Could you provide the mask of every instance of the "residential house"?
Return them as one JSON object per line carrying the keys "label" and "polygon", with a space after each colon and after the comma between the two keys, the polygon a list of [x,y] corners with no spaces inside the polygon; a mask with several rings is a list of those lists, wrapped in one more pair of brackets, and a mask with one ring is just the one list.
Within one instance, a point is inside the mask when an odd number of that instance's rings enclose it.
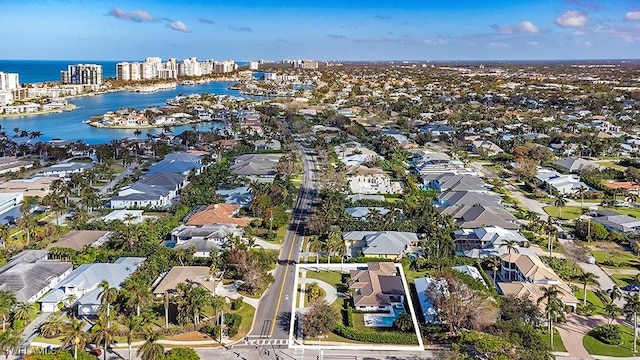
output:
{"label": "residential house", "polygon": [[231,167],[232,171],[237,175],[246,177],[253,181],[272,183],[277,173],[277,166],[282,155],[283,154],[243,154],[245,155],[238,156]]}
{"label": "residential house", "polygon": [[368,194],[363,194],[357,193],[359,194],[355,194],[346,196],[346,200],[351,201],[349,202],[354,203],[361,200],[370,201],[377,201],[382,202],[386,201],[384,195]]}
{"label": "residential house", "polygon": [[418,298],[418,302],[419,302],[423,319],[425,323],[437,323],[438,310],[433,305],[432,300],[427,296],[427,291],[446,291],[448,287],[446,280],[442,279],[437,280],[428,276],[427,277],[417,278],[414,280],[414,284]]}
{"label": "residential house", "polygon": [[393,313],[395,307],[402,307],[406,295],[402,280],[394,263],[388,262],[380,262],[376,263],[368,263],[366,270],[350,270],[351,283],[349,287],[354,293],[352,297],[354,308],[361,311],[379,311],[384,310]]}
{"label": "residential house", "polygon": [[185,221],[186,224],[196,226],[200,225],[223,224],[227,224],[236,225],[240,227],[248,226],[254,219],[249,217],[236,217],[241,207],[239,205],[224,203],[220,203],[218,204],[213,204],[206,207],[206,208],[188,215]]}
{"label": "residential house", "polygon": [[32,162],[20,160],[16,157],[0,157],[0,175],[11,172],[18,172],[24,169],[32,168],[33,164]]}
{"label": "residential house", "polygon": [[231,189],[220,189],[216,191],[217,195],[224,200],[225,203],[230,204],[238,205],[242,207],[248,207],[252,204],[253,196],[249,187],[244,186]]}
{"label": "residential house", "polygon": [[121,257],[114,263],[99,263],[85,264],[81,265],[70,274],[50,292],[39,300],[43,312],[53,312],[57,310],[58,304],[65,303],[69,305],[73,304],[77,305],[77,316],[93,316],[97,315],[101,303],[99,299],[99,295],[102,291],[98,286],[103,280],[107,281],[110,287],[120,289],[122,283],[144,262],[145,258],[131,257]]}
{"label": "residential house", "polygon": [[403,194],[403,186],[401,181],[395,181],[383,174],[378,174],[376,175],[362,175],[352,176],[348,178],[348,185],[352,193],[371,194]]}
{"label": "residential house", "polygon": [[42,198],[50,193],[51,183],[60,178],[47,176],[48,177],[38,176],[28,179],[22,179],[10,180],[4,183],[0,184],[0,193],[21,193],[25,196],[34,196]]}
{"label": "residential house", "polygon": [[72,263],[47,260],[47,250],[25,250],[11,258],[4,266],[0,267],[0,291],[7,291],[15,294],[17,301],[33,303],[70,274],[73,268]]}
{"label": "residential house", "polygon": [[106,215],[101,218],[106,223],[114,221],[119,221],[125,224],[139,224],[145,221],[148,217],[143,215],[145,210],[122,209],[118,209],[113,211]]}
{"label": "residential house", "polygon": [[383,217],[392,211],[391,210],[383,207],[351,207],[345,209],[345,212],[353,218],[363,220],[367,219],[371,216]]}
{"label": "residential house", "polygon": [[426,125],[420,128],[421,132],[430,134],[434,136],[439,136],[443,135],[452,136],[456,134],[456,130],[452,127],[439,123],[434,123],[432,124]]}
{"label": "residential house", "polygon": [[427,174],[422,176],[424,190],[434,190],[439,192],[454,191],[452,192],[463,191],[486,191],[488,187],[481,178],[466,174],[459,175],[454,173],[446,172],[448,173],[435,173]]}
{"label": "residential house", "polygon": [[158,173],[145,175],[135,183],[120,190],[117,196],[110,198],[110,209],[137,208],[143,208],[147,207],[154,208],[167,208],[172,204],[172,200],[177,196],[178,191],[182,189],[187,183],[187,175],[176,173]]}
{"label": "residential house", "polygon": [[19,215],[19,208],[23,199],[23,193],[0,193],[0,223],[8,223],[16,219]]}
{"label": "residential house", "polygon": [[507,241],[515,241],[521,253],[528,252],[525,247],[528,242],[526,238],[517,231],[503,228],[493,225],[471,229],[462,229],[454,231],[453,235],[456,251],[462,253],[468,257],[478,258],[501,255],[510,251],[506,246]]}
{"label": "residential house", "polygon": [[203,156],[199,154],[195,154],[184,152],[180,152],[178,153],[173,153],[166,155],[164,159],[157,163],[151,166],[147,173],[148,174],[169,173],[173,173],[187,175],[193,170],[198,175],[204,166],[202,162]]}
{"label": "residential house", "polygon": [[384,158],[376,153],[376,152],[364,147],[358,142],[353,141],[351,142],[343,143],[343,144],[334,146],[334,150],[338,159],[348,166],[355,165],[361,165],[366,162],[377,159],[382,159]]}
{"label": "residential house", "polygon": [[255,150],[256,151],[280,151],[281,149],[281,142],[275,139],[261,139],[254,142]]}
{"label": "residential house", "polygon": [[72,249],[78,251],[82,250],[85,246],[98,247],[108,241],[113,233],[112,231],[89,230],[73,230],[63,236],[62,238],[48,246],[49,249],[55,247]]}
{"label": "residential house", "polygon": [[351,231],[342,233],[347,248],[347,252],[353,256],[357,256],[359,252],[368,257],[377,257],[391,259],[399,259],[405,254],[417,250],[418,240],[417,233],[390,231]]}
{"label": "residential house", "polygon": [[497,226],[511,230],[516,230],[520,228],[516,218],[502,207],[493,205],[482,205],[477,203],[472,205],[463,205],[446,207],[441,210],[442,213],[449,215],[455,220],[457,225],[462,228],[475,228],[489,226]]}
{"label": "residential house", "polygon": [[383,136],[388,136],[393,138],[399,143],[404,143],[408,141],[409,140],[406,136],[402,134],[396,129],[385,128],[380,130],[380,135]]}
{"label": "residential house", "polygon": [[210,268],[206,266],[174,266],[169,272],[165,274],[153,290],[153,294],[159,297],[163,296],[165,291],[175,295],[178,284],[185,283],[200,286],[213,293],[215,289],[216,283],[213,279]]}
{"label": "residential house", "polygon": [[230,237],[243,237],[244,231],[236,225],[230,224],[209,224],[207,225],[181,225],[171,231],[171,239],[175,249],[184,248],[195,248],[194,257],[209,258],[212,251],[221,250],[226,246]]}
{"label": "residential house", "polygon": [[64,162],[52,165],[44,169],[40,173],[40,175],[45,176],[57,177],[62,178],[66,178],[70,177],[74,173],[79,173],[93,169],[94,165],[90,163]]}
{"label": "residential house", "polygon": [[554,170],[542,168],[537,171],[536,179],[542,182],[547,191],[551,191],[554,189],[562,194],[571,194],[575,193],[581,189],[591,189],[590,187],[580,180],[579,176],[574,174],[568,175],[563,175]]}
{"label": "residential house", "polygon": [[[502,280],[498,285],[501,292],[506,296],[527,297],[535,303],[541,298],[544,287],[553,286],[557,288],[560,292],[559,298],[566,306],[570,306],[575,311],[577,308],[578,300],[573,294],[572,289],[549,267],[542,262],[538,256],[534,255],[526,255],[514,253],[502,255],[499,275]],[[538,304],[542,307],[545,304]]]}
{"label": "residential house", "polygon": [[598,169],[602,167],[595,162],[591,161],[583,159],[584,158],[567,157],[567,158],[555,161],[552,163],[569,172],[573,173],[577,173],[587,168],[594,168]]}
{"label": "residential house", "polygon": [[488,140],[476,140],[471,143],[471,150],[477,154],[490,156],[504,153],[503,149],[494,143]]}
{"label": "residential house", "polygon": [[441,207],[482,204],[488,206],[499,207],[501,203],[502,199],[497,193],[484,190],[482,191],[452,191],[441,193],[438,196],[434,201],[436,206]]}
{"label": "residential house", "polygon": [[608,210],[598,210],[596,216],[591,219],[591,221],[598,223],[602,225],[608,230],[613,231],[617,231],[625,233],[640,233],[640,219],[626,215],[621,214],[617,212]]}

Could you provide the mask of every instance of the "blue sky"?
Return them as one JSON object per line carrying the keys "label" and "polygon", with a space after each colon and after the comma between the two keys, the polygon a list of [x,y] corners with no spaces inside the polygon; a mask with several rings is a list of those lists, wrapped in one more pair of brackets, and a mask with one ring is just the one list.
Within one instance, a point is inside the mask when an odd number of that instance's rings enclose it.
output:
{"label": "blue sky", "polygon": [[257,59],[312,58],[322,60],[511,60],[640,58],[640,0],[537,0],[533,1],[505,0],[446,1],[424,0],[367,1],[353,0],[266,1],[242,0],[236,2],[159,0],[109,2],[105,0],[0,0],[0,59],[72,59],[137,60],[152,56],[185,58],[189,57],[244,60]]}

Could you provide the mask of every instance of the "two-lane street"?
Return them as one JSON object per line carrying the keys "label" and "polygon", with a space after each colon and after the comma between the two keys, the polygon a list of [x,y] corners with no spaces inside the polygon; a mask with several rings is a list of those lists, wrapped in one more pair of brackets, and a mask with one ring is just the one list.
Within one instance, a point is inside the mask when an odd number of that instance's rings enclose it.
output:
{"label": "two-lane street", "polygon": [[303,165],[303,179],[298,200],[292,214],[292,218],[279,257],[274,276],[275,281],[263,296],[256,312],[253,329],[249,336],[254,337],[281,339],[288,339],[290,313],[292,306],[294,286],[295,265],[298,261],[307,219],[315,194],[315,169],[314,158],[308,154],[308,148],[300,141],[296,141]]}

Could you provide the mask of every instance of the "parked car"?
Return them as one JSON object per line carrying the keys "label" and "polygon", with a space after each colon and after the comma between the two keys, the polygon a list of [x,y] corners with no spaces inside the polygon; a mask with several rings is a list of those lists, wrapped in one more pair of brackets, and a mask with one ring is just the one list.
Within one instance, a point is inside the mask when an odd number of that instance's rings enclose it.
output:
{"label": "parked car", "polygon": [[629,292],[635,292],[640,291],[640,284],[630,284],[623,287],[622,290]]}
{"label": "parked car", "polygon": [[90,350],[89,349],[89,354],[98,357],[102,355],[102,350],[98,348],[94,348]]}
{"label": "parked car", "polygon": [[596,262],[595,258],[592,254],[588,254],[587,257],[586,262],[589,264],[595,264]]}

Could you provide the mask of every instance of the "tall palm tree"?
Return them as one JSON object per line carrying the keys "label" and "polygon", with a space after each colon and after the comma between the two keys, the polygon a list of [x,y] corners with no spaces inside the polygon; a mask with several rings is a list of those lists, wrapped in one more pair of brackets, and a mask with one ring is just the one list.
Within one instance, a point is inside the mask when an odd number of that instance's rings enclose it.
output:
{"label": "tall palm tree", "polygon": [[10,355],[18,350],[21,344],[21,335],[17,330],[11,329],[0,334],[0,352],[5,355],[5,360],[8,360],[9,355]]}
{"label": "tall palm tree", "polygon": [[517,254],[519,253],[519,249],[517,241],[512,239],[506,239],[504,243],[500,244],[499,248],[500,247],[506,247],[509,254],[513,253]]}
{"label": "tall palm tree", "polygon": [[610,292],[609,297],[610,297],[612,302],[614,302],[618,299],[622,299],[623,297],[623,293],[621,289],[618,285],[614,285]]}
{"label": "tall palm tree", "polygon": [[165,329],[168,329],[169,325],[169,314],[170,296],[168,290],[165,290],[163,298],[164,309],[165,315]]}
{"label": "tall palm tree", "polygon": [[75,318],[71,318],[64,328],[63,331],[63,339],[61,343],[61,347],[65,348],[71,344],[74,348],[74,359],[77,359],[78,348],[83,348],[86,343],[86,333],[84,330],[84,322]]}
{"label": "tall palm tree", "polygon": [[149,285],[140,281],[135,281],[130,279],[125,282],[123,288],[127,297],[127,304],[130,306],[135,306],[136,312],[136,316],[140,316],[140,312],[141,306],[148,302],[152,298],[152,294],[150,290]]}
{"label": "tall palm tree", "polygon": [[[213,310],[213,311],[216,315],[216,323],[222,327],[223,312],[226,304],[223,296],[213,296],[210,305],[212,306]],[[219,341],[222,341],[222,337],[220,337]]]}
{"label": "tall palm tree", "polygon": [[498,256],[493,256],[488,259],[488,263],[489,267],[493,270],[493,283],[495,287],[496,281],[496,276],[501,264],[501,260]]}
{"label": "tall palm tree", "polygon": [[633,344],[633,349],[632,351],[634,355],[637,353],[637,335],[638,331],[637,326],[637,316],[640,311],[640,295],[636,294],[631,295],[626,295],[625,298],[626,303],[623,308],[623,313],[628,316],[632,316],[633,318],[634,337]]}
{"label": "tall palm tree", "polygon": [[16,294],[12,292],[4,290],[0,290],[0,316],[2,319],[2,330],[4,333],[5,329],[6,323],[9,319],[13,308],[17,302]]}
{"label": "tall palm tree", "polygon": [[52,316],[48,318],[45,322],[40,325],[39,331],[42,336],[46,338],[53,338],[59,336],[63,329],[66,324],[63,317],[58,315],[59,316]]}
{"label": "tall palm tree", "polygon": [[126,333],[128,348],[128,359],[131,360],[132,358],[132,343],[135,336],[137,334],[142,330],[145,322],[143,317],[137,316],[126,316],[123,322],[126,327]]}
{"label": "tall palm tree", "polygon": [[309,250],[312,251],[316,252],[316,263],[317,267],[316,268],[318,272],[319,270],[319,262],[320,252],[324,247],[324,242],[317,236],[312,236],[307,238],[309,242]]}
{"label": "tall palm tree", "polygon": [[545,307],[545,311],[547,315],[548,324],[548,328],[550,333],[550,346],[553,350],[553,342],[554,328],[553,323],[556,318],[560,316],[564,313],[564,305],[561,301],[559,297],[561,292],[556,288],[552,286],[548,286],[543,288],[543,293],[537,301],[538,306],[539,305],[544,302],[546,303]]}
{"label": "tall palm tree", "polygon": [[577,193],[580,197],[581,203],[581,208],[585,207],[584,206],[584,196],[587,190],[589,190],[583,185],[579,185],[581,186],[577,189]]}
{"label": "tall palm tree", "polygon": [[98,298],[101,302],[101,307],[106,305],[106,316],[107,322],[106,324],[108,328],[110,324],[110,315],[111,317],[110,309],[111,305],[116,299],[118,295],[118,290],[114,287],[110,287],[108,280],[102,280],[99,285],[100,290],[102,291],[98,294]]}
{"label": "tall palm tree", "polygon": [[115,326],[111,326],[109,317],[105,314],[101,314],[96,322],[96,326],[97,330],[93,334],[93,341],[97,344],[104,343],[103,359],[106,360],[106,356],[109,344],[113,342],[115,338],[117,331],[117,323]]}
{"label": "tall palm tree", "polygon": [[615,317],[618,313],[620,309],[619,308],[613,301],[609,301],[604,304],[604,310],[607,314],[609,317],[608,321],[608,325],[611,325],[612,322]]}
{"label": "tall palm tree", "polygon": [[549,256],[552,257],[553,255],[553,240],[552,236],[557,232],[556,224],[557,226],[558,222],[551,216],[549,216],[545,225],[545,228],[548,235],[548,240]]}
{"label": "tall palm tree", "polygon": [[561,193],[557,195],[555,201],[554,200],[554,205],[558,208],[559,212],[559,218],[562,218],[562,208],[567,205],[567,201],[564,195],[564,194]]}
{"label": "tall palm tree", "polygon": [[584,295],[583,300],[583,306],[586,306],[587,300],[587,285],[588,283],[596,281],[599,277],[593,273],[589,272],[582,272],[579,276],[578,274],[578,279],[583,285],[583,291]]}
{"label": "tall palm tree", "polygon": [[160,344],[156,342],[159,338],[158,334],[149,329],[147,332],[146,339],[145,343],[138,349],[137,354],[141,360],[152,360],[161,359],[164,354],[164,347]]}

